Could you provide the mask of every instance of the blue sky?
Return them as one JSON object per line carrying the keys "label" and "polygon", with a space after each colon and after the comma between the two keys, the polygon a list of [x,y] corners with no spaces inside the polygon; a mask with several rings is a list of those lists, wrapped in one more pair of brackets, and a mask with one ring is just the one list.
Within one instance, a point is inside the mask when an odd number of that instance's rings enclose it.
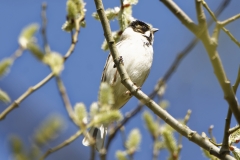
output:
{"label": "blue sky", "polygon": [[[199,133],[207,132],[210,125],[214,125],[213,132],[219,143],[222,139],[224,124],[228,105],[224,99],[222,91],[218,83],[207,55],[201,43],[199,43],[183,61],[168,83],[166,93],[163,98],[169,101],[170,105],[168,112],[176,118],[183,118],[189,108],[193,111],[189,123],[189,127]],[[100,48],[104,38],[102,28],[100,22],[93,19],[91,15],[96,11],[94,1],[86,1],[86,17],[87,27],[81,30],[78,43],[74,52],[65,64],[65,68],[62,74],[62,78],[66,86],[72,105],[78,102],[84,102],[88,107],[93,102],[97,100],[98,91],[102,72],[108,53],[101,50]],[[22,102],[20,106],[9,114],[4,121],[0,121],[0,159],[11,159],[8,141],[9,134],[18,134],[24,141],[26,145],[30,145],[30,139],[36,127],[46,118],[50,115],[56,113],[62,115],[66,122],[67,126],[63,133],[55,140],[50,143],[48,147],[52,147],[57,145],[76,132],[77,130],[68,117],[57,88],[56,82],[53,78],[45,85]],[[194,35],[184,27],[172,13],[159,1],[153,1],[141,0],[139,4],[133,7],[133,16],[138,19],[147,22],[160,29],[155,35],[154,48],[154,59],[151,72],[142,89],[147,94],[151,92],[159,78],[163,75],[179,52],[193,39]],[[29,24],[34,23],[41,23],[40,11],[42,0],[2,0],[0,3],[0,18],[2,22],[0,28],[0,59],[11,56],[18,47],[18,37],[22,29]],[[0,80],[0,88],[7,92],[13,101],[30,87],[34,85],[44,78],[50,71],[48,67],[42,64],[37,60],[28,52],[24,52],[24,55],[15,61],[9,74]],[[66,1],[57,1],[49,0],[47,12],[48,23],[47,34],[51,49],[64,55],[70,45],[70,35],[60,29],[65,20],[66,14]],[[239,65],[240,56],[239,49],[230,39],[225,33],[221,32],[220,35],[218,50],[225,70],[229,79],[232,83],[235,81]],[[151,156],[151,138],[142,121],[142,111],[125,126],[127,135],[132,128],[140,128],[143,139],[139,150],[135,156],[136,159],[149,159]],[[47,159],[52,160],[54,159],[63,160],[67,159],[76,160],[80,158],[85,159],[89,156],[89,149],[82,146],[82,136],[73,143],[57,152],[50,155]],[[188,160],[194,159],[201,160],[204,158],[199,147],[188,140],[184,137],[181,159]],[[220,16],[218,20],[223,20],[239,13],[240,0],[233,0]],[[176,0],[175,2],[196,22],[195,6],[193,0],[182,1]],[[114,159],[114,154],[116,150],[123,149],[120,135],[112,142],[109,159]],[[225,27],[240,41],[240,34],[239,29],[240,19]],[[133,109],[138,103],[136,98],[132,98],[121,110],[123,114]],[[120,1],[108,1],[103,1],[105,8],[119,6]],[[216,9],[221,0],[207,1],[212,10]],[[112,30],[118,30],[117,20],[111,23]],[[168,153],[164,151],[160,153],[160,159],[166,159]],[[0,103],[0,111],[3,111],[8,105]],[[38,42],[42,45],[41,34],[37,33]],[[232,126],[237,123],[233,119]],[[210,30],[212,33],[213,26]],[[146,106],[144,110],[148,110]]]}

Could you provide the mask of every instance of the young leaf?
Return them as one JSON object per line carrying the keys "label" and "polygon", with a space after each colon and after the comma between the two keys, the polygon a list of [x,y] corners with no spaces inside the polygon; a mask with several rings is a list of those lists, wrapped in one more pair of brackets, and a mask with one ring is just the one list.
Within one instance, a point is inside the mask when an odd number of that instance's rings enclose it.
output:
{"label": "young leaf", "polygon": [[141,140],[141,134],[139,130],[137,129],[133,129],[130,133],[126,142],[126,148],[128,149],[128,153],[131,154],[133,154],[139,147]]}
{"label": "young leaf", "polygon": [[27,44],[32,41],[32,39],[37,30],[38,30],[39,26],[38,24],[32,24],[23,29],[19,37],[19,40],[18,40],[21,47],[23,48],[27,48]]}
{"label": "young leaf", "polygon": [[9,103],[11,100],[7,93],[4,91],[0,89],[0,101],[4,102],[5,103]]}
{"label": "young leaf", "polygon": [[0,61],[0,77],[1,77],[6,74],[9,70],[10,66],[12,65],[13,61],[11,58],[7,58]]}

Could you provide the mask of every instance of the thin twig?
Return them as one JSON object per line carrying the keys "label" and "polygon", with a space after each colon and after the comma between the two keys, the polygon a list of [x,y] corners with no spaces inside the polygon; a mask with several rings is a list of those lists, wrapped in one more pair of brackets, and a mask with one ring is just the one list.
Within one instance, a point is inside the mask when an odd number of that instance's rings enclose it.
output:
{"label": "thin twig", "polygon": [[[230,31],[225,28],[224,25],[220,25],[220,27],[230,38],[236,45],[238,45],[239,48],[240,46],[240,42],[238,42],[238,40],[232,35]],[[201,0],[201,2],[206,9],[217,24],[220,24],[213,12],[211,10],[207,4],[204,0]],[[225,21],[225,23],[229,23],[237,19],[238,18],[240,18],[239,15],[235,15],[237,16],[233,18],[235,19],[231,19],[230,17],[230,20]]]}
{"label": "thin twig", "polygon": [[63,101],[67,111],[69,115],[69,116],[74,123],[76,125],[80,127],[80,124],[78,120],[75,115],[75,113],[73,109],[68,96],[64,85],[60,77],[58,76],[56,76],[57,85]]}
{"label": "thin twig", "polygon": [[82,130],[78,130],[76,133],[62,143],[55,147],[48,150],[40,159],[41,160],[43,160],[52,153],[55,152],[60,149],[68,145],[78,138],[82,133]]}
{"label": "thin twig", "polygon": [[[177,131],[190,140],[207,150],[213,155],[220,158],[221,159],[231,160],[235,159],[232,156],[228,155],[220,155],[219,152],[219,148],[210,143],[207,139],[200,136],[197,132],[193,131],[189,128],[184,126],[180,123],[163,109],[156,103],[151,99],[136,86],[134,84],[130,79],[122,63],[119,62],[119,55],[114,42],[108,20],[105,14],[103,5],[101,0],[95,0],[95,3],[98,14],[103,28],[105,37],[109,47],[111,55],[113,58],[115,64],[120,76],[121,76],[121,81],[124,86],[137,98],[143,103],[147,106],[157,115],[161,118],[168,124]],[[183,11],[179,10],[177,11],[181,12]]]}
{"label": "thin twig", "polygon": [[[178,145],[177,157],[180,157],[180,153],[182,148],[182,136],[180,133],[178,136],[177,147]],[[192,111],[189,109],[187,112],[187,113],[184,118],[183,123],[184,125],[188,125],[187,124],[190,118]]]}
{"label": "thin twig", "polygon": [[[221,151],[220,149],[221,153],[228,153],[229,155],[229,136],[231,133],[229,131],[231,122],[232,112],[230,108],[231,107],[228,107],[228,111],[227,116],[225,120],[224,136],[223,137]],[[234,93],[236,94],[240,81],[240,68],[239,66],[238,73],[235,83],[232,88],[233,88]]]}
{"label": "thin twig", "polygon": [[24,49],[21,47],[19,47],[14,53],[11,57],[12,60],[15,60],[20,57],[23,53]]}
{"label": "thin twig", "polygon": [[230,129],[229,128],[228,134],[229,132],[229,135],[233,133],[239,129],[240,129],[240,126],[238,125],[234,127]]}
{"label": "thin twig", "polygon": [[90,160],[95,160],[96,150],[93,144],[91,147]]}
{"label": "thin twig", "polygon": [[235,16],[231,17],[228,19],[224,21],[219,22],[220,25],[225,26],[234,21],[240,18],[240,14],[236,14],[238,15],[233,15]]}
{"label": "thin twig", "polygon": [[47,17],[46,15],[47,3],[43,2],[45,3],[42,3],[42,9],[41,14],[42,22],[42,26],[41,31],[43,40],[45,53],[49,53],[51,52],[50,47],[48,43],[46,30],[47,28]]}
{"label": "thin twig", "polygon": [[[17,108],[24,99],[25,99],[35,91],[37,90],[45,84],[51,79],[55,76],[54,75],[53,72],[48,75],[42,80],[38,83],[32,87],[31,87],[26,91],[18,98],[9,106],[0,114],[0,121],[4,119],[8,113],[10,113],[13,109]],[[78,36],[80,31],[80,27],[79,23],[84,19],[84,16],[79,17],[75,22],[76,26],[76,30],[72,37],[72,42],[67,52],[64,57],[64,61],[66,61],[73,52],[75,48],[76,44],[78,40]]]}
{"label": "thin twig", "polygon": [[216,142],[215,137],[213,135],[213,131],[214,125],[210,125],[208,130],[209,136],[212,141]]}
{"label": "thin twig", "polygon": [[122,140],[123,147],[126,149],[126,144],[125,146],[126,142],[126,137],[125,130],[124,126],[120,128]]}

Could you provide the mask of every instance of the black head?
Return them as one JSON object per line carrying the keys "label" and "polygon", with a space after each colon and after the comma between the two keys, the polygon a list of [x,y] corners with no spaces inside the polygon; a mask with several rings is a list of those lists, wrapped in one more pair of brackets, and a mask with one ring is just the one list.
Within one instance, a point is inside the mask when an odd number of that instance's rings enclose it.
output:
{"label": "black head", "polygon": [[136,32],[142,33],[143,34],[148,31],[150,31],[150,26],[143,22],[138,20],[134,20],[136,21],[132,21],[129,26]]}
{"label": "black head", "polygon": [[141,21],[137,20],[133,21],[132,21],[129,26],[130,27],[136,32],[142,34],[142,36],[144,36],[149,42],[151,45],[153,42],[153,36],[154,38],[153,34],[158,31],[158,29],[150,27],[149,25]]}

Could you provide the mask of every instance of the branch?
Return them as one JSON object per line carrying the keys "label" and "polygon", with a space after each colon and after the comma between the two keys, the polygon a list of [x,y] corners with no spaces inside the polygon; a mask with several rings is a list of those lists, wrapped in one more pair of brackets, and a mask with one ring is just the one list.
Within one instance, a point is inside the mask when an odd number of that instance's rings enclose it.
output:
{"label": "branch", "polygon": [[238,125],[234,127],[230,129],[229,128],[228,134],[229,132],[229,135],[233,133],[239,129],[240,127],[239,125]]}
{"label": "branch", "polygon": [[232,17],[224,21],[218,23],[222,26],[225,26],[234,21],[240,18],[240,14],[236,14],[238,15],[235,15]]}
{"label": "branch", "polygon": [[43,160],[52,153],[57,151],[62,148],[68,145],[78,138],[82,133],[82,130],[80,130],[78,131],[68,139],[66,140],[62,143],[55,147],[48,150],[40,159],[41,160]]}
{"label": "branch", "polygon": [[67,111],[69,115],[69,116],[74,123],[76,125],[80,127],[79,122],[75,115],[75,112],[74,112],[68,96],[64,85],[60,77],[58,76],[56,76],[57,85],[63,101]]}
{"label": "branch", "polygon": [[[182,136],[180,133],[178,136],[178,141],[177,142],[178,148],[177,157],[180,157],[180,153],[182,148]],[[188,110],[187,113],[184,118],[183,123],[184,125],[188,125],[187,124],[190,118],[190,116],[192,112],[191,110]]]}
{"label": "branch", "polygon": [[[21,102],[25,99],[35,91],[37,90],[45,84],[51,79],[54,77],[53,71],[52,73],[51,73],[38,83],[35,86],[31,87],[26,91],[17,99],[9,106],[0,114],[0,121],[4,119],[8,113],[12,112],[11,111],[19,106]],[[72,42],[67,52],[64,57],[64,61],[66,61],[73,52],[75,47],[78,40],[78,36],[80,31],[80,28],[79,23],[85,18],[82,16],[80,17],[75,22],[76,26],[76,30],[74,34],[72,36]]]}
{"label": "branch", "polygon": [[[206,2],[203,0],[199,0],[209,13],[216,23],[220,25],[220,27],[230,38],[236,45],[238,45],[239,48],[240,46],[240,42],[238,42],[236,38],[230,33],[231,32],[227,30],[224,26],[225,25],[239,18],[240,18],[240,15],[237,15],[227,20],[223,23],[219,23],[219,22],[212,11],[211,10],[208,6]],[[222,24],[224,25],[221,25]]]}
{"label": "branch", "polygon": [[46,13],[47,5],[46,3],[42,3],[42,9],[41,14],[42,22],[42,26],[41,31],[43,40],[45,53],[49,53],[51,52],[50,47],[48,43],[46,31],[47,25],[47,18]]}
{"label": "branch", "polygon": [[[229,154],[229,136],[231,133],[229,131],[230,126],[231,122],[232,112],[229,106],[228,110],[227,117],[225,120],[225,123],[224,134],[222,143],[221,152],[225,152]],[[238,87],[238,86],[240,82],[240,68],[239,68],[237,77],[235,83],[232,88],[233,88],[234,93],[236,94]]]}
{"label": "branch", "polygon": [[24,49],[21,47],[19,47],[14,53],[11,57],[13,61],[14,60],[15,60],[20,57],[23,53]]}
{"label": "branch", "polygon": [[161,2],[165,4],[169,10],[171,10],[174,15],[190,30],[193,32],[197,33],[199,31],[199,27],[190,19],[192,18],[189,18],[187,14],[186,14],[171,0],[161,0]]}
{"label": "branch", "polygon": [[[175,59],[167,71],[164,75],[162,79],[160,80],[158,84],[159,84],[159,88],[167,81],[168,81],[173,73],[178,67],[183,58],[195,47],[199,40],[196,36],[180,53],[178,53]],[[226,7],[229,4],[230,0],[224,0],[219,6],[216,10],[215,13],[216,16],[219,16]],[[211,19],[210,19],[207,21],[208,27],[211,26],[214,21]]]}
{"label": "branch", "polygon": [[121,77],[122,83],[130,92],[142,102],[146,105],[157,115],[161,118],[168,124],[181,134],[186,137],[191,141],[192,141],[208,151],[212,154],[221,159],[233,160],[234,158],[229,155],[221,155],[219,152],[219,148],[215,146],[208,141],[208,139],[202,137],[194,131],[185,126],[180,123],[164,110],[156,103],[134,85],[132,81],[130,80],[128,75],[122,63],[119,62],[119,55],[116,49],[116,47],[112,37],[111,31],[106,15],[105,16],[103,5],[101,0],[95,0],[95,3],[98,14],[100,18],[101,22],[104,32],[105,37],[107,41],[111,52],[110,52],[113,58],[118,71]]}
{"label": "branch", "polygon": [[[203,34],[199,37],[199,33],[192,30],[191,30],[195,35],[200,38],[200,39],[204,45],[204,46],[207,51],[209,58],[211,62],[216,76],[224,93],[224,97],[228,103],[231,108],[238,123],[239,125],[240,123],[240,112],[238,108],[238,104],[237,100],[233,91],[230,83],[226,76],[225,72],[222,65],[221,60],[218,54],[216,47],[217,47],[216,42],[213,41],[206,30],[201,30],[206,33],[204,34]],[[161,0],[167,7],[169,7],[170,6],[166,4],[170,3],[170,4],[174,3],[173,1],[169,0]],[[174,8],[169,8],[172,11],[174,15],[176,11],[180,11],[178,7]],[[181,21],[185,20],[184,17],[182,17],[178,16],[179,20]],[[174,7],[177,5],[175,4],[176,5],[171,5],[170,7]],[[181,13],[183,14],[179,14],[179,15],[183,15],[186,13]],[[189,28],[186,24],[185,26],[188,28]]]}

